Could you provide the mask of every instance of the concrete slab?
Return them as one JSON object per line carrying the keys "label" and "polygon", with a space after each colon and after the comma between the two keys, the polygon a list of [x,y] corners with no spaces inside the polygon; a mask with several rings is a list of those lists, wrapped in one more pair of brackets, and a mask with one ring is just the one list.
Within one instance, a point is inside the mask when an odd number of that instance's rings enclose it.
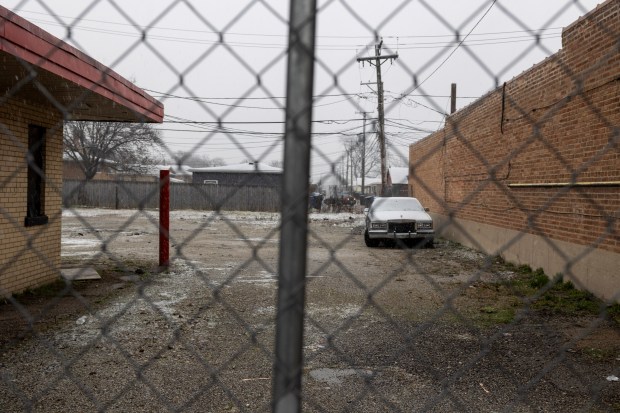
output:
{"label": "concrete slab", "polygon": [[69,268],[61,269],[61,276],[65,279],[70,281],[89,280],[97,280],[102,278],[95,269],[91,267],[84,267],[82,268]]}

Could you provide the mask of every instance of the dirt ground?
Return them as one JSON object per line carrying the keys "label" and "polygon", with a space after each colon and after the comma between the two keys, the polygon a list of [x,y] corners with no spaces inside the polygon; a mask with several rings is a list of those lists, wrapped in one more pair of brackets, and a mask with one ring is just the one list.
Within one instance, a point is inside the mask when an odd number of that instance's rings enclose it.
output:
{"label": "dirt ground", "polygon": [[[61,283],[21,295],[0,305],[0,412],[168,412],[271,412],[278,249],[278,214],[229,212],[221,215],[199,211],[176,211],[171,218],[173,264],[168,271],[157,271],[157,212],[145,212],[80,209],[63,213],[62,250],[64,267],[94,266],[102,276],[102,280]],[[404,412],[421,411],[444,412],[599,412],[620,411],[620,331],[616,322],[595,314],[558,315],[534,309],[526,299],[511,297],[516,315],[509,321],[499,318],[500,285],[518,274],[502,261],[439,239],[434,249],[366,248],[362,237],[362,214],[311,214],[304,342],[303,409],[307,412]]]}

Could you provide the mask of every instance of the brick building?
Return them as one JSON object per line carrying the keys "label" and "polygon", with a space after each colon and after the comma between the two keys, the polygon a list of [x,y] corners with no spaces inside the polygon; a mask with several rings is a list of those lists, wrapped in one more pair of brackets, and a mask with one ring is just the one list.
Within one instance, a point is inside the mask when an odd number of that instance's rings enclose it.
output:
{"label": "brick building", "polygon": [[548,275],[561,273],[576,285],[606,299],[620,302],[620,150],[620,1],[608,0],[563,30],[561,50],[472,104],[449,116],[445,128],[411,146],[409,182],[411,193],[433,212],[440,231],[444,236],[491,254],[498,254],[512,262],[543,268]]}
{"label": "brick building", "polygon": [[0,88],[4,94],[0,104],[0,217],[0,295],[5,296],[47,283],[59,278],[60,268],[63,123],[65,119],[161,122],[163,118],[163,106],[134,85],[111,70],[0,5]]}

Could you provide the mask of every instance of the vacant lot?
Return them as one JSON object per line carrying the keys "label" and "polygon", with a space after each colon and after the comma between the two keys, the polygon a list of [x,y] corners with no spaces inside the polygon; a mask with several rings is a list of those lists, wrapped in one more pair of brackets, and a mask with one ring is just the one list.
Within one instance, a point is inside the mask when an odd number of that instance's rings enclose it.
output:
{"label": "vacant lot", "polygon": [[[434,411],[439,412],[550,411],[620,411],[620,383],[613,379],[620,375],[620,335],[615,307],[608,308],[563,284],[549,285],[544,275],[510,265],[440,239],[435,249],[405,250],[383,248],[369,249],[363,245],[361,214],[313,214],[309,244],[303,382],[304,412],[333,412]],[[0,406],[2,411],[75,412],[95,411],[128,412],[186,411],[191,412],[270,411],[277,284],[278,214],[259,213],[174,212],[171,220],[173,264],[168,272],[157,272],[157,213],[84,209],[66,212],[63,217],[63,260],[65,266],[95,266],[103,280],[74,282],[69,289],[62,283],[17,297],[20,307],[10,303],[0,304]],[[32,315],[33,331],[23,320]]]}

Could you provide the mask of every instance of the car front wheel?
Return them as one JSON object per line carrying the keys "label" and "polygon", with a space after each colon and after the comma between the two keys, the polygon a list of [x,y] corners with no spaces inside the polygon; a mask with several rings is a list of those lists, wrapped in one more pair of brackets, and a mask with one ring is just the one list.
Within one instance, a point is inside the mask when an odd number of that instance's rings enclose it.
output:
{"label": "car front wheel", "polygon": [[378,245],[378,240],[375,240],[370,238],[367,229],[364,233],[364,237],[365,245],[368,247],[377,247]]}

